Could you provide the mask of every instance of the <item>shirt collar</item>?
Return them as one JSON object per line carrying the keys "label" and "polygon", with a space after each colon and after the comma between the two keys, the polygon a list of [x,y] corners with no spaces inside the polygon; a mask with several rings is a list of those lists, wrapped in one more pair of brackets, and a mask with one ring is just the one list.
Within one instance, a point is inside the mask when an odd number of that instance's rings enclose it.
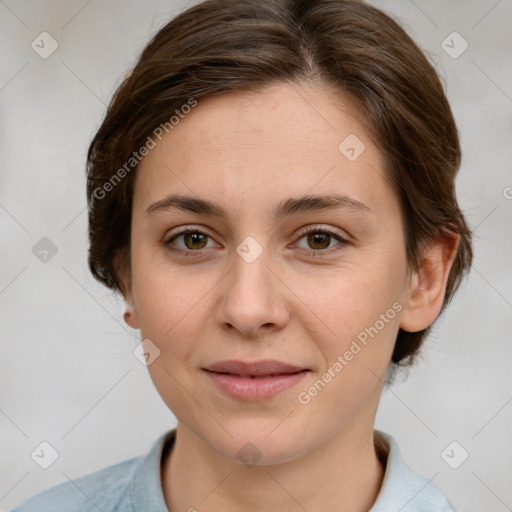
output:
{"label": "shirt collar", "polygon": [[411,471],[403,461],[398,444],[392,436],[379,430],[374,430],[374,438],[377,451],[384,462],[385,474],[377,499],[369,512],[387,512],[391,510],[399,510],[403,512],[411,512],[427,510],[435,510],[441,512],[451,512],[456,510],[450,504],[441,490],[432,481],[435,475],[429,480]]}
{"label": "shirt collar", "polygon": [[171,447],[174,442],[176,432],[176,428],[161,435],[154,444],[137,469],[133,477],[131,485],[131,497],[134,511],[142,511],[169,512],[165,502],[162,488],[161,475],[161,464],[163,452]]}

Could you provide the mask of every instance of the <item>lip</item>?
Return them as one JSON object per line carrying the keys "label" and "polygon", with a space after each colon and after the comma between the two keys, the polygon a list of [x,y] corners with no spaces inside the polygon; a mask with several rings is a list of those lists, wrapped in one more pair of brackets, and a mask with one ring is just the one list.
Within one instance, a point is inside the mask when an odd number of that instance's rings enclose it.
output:
{"label": "lip", "polygon": [[275,360],[263,360],[251,362],[246,362],[238,360],[228,360],[216,362],[204,369],[218,373],[225,373],[243,376],[259,376],[278,375],[295,373],[306,369],[306,368],[293,365]]}
{"label": "lip", "polygon": [[245,401],[256,401],[270,398],[298,383],[310,370],[305,368],[274,360],[265,360],[254,362],[248,362],[233,360],[221,361],[203,369],[210,379],[211,378],[220,390],[233,398]]}

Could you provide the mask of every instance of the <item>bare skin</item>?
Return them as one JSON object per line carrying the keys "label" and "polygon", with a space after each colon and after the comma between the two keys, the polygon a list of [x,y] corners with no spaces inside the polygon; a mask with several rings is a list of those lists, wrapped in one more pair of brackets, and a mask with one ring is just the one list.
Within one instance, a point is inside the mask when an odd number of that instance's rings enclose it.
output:
{"label": "bare skin", "polygon": [[[379,150],[370,139],[351,103],[318,86],[279,84],[261,93],[234,93],[204,100],[152,149],[137,170],[132,216],[131,275],[127,277],[127,323],[160,348],[160,356],[147,367],[161,398],[178,419],[176,444],[162,466],[162,488],[169,511],[323,511],[368,512],[377,497],[384,474],[373,444],[374,419],[398,330],[420,331],[432,323],[440,312],[457,242],[443,238],[431,245],[419,270],[408,269],[399,201],[386,179]],[[309,369],[300,382],[269,399],[247,402],[228,396],[216,386],[202,368],[226,358],[250,361],[274,359]],[[294,212],[276,221],[272,215],[275,205],[286,199],[329,194],[343,195],[365,204],[367,209],[344,207]],[[169,208],[146,213],[147,207],[173,193],[215,202],[226,211],[226,217]],[[378,331],[333,377],[333,365],[367,327],[384,324]],[[337,147],[351,133],[365,144],[365,150],[352,162]],[[249,236],[263,249],[250,264],[235,250]],[[262,457],[251,467],[244,465],[237,452],[250,441]],[[331,379],[316,395],[307,392],[331,367]],[[207,236],[180,235],[164,245],[182,226],[190,226]],[[323,239],[308,237],[301,228],[312,228],[313,233],[334,232]],[[298,400],[299,393],[310,398],[307,404]]]}

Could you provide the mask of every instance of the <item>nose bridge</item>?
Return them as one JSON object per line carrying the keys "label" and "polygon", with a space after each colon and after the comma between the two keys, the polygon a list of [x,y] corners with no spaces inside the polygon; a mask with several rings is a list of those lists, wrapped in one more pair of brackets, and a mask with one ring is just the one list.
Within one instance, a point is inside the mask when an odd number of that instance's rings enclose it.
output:
{"label": "nose bridge", "polygon": [[[268,267],[271,262],[271,258],[270,251],[257,242],[251,237],[249,237],[237,246],[234,261],[235,284],[239,283],[242,292],[245,288],[249,293],[260,293],[266,290],[270,292],[271,283],[267,283],[269,271]],[[265,292],[264,295],[270,295]]]}
{"label": "nose bridge", "polygon": [[234,255],[232,271],[224,286],[218,320],[224,324],[229,324],[245,334],[254,334],[261,326],[269,324],[280,327],[286,320],[286,306],[283,301],[282,291],[278,281],[269,268],[272,264],[270,251],[265,248],[252,237],[247,237],[237,247]]}

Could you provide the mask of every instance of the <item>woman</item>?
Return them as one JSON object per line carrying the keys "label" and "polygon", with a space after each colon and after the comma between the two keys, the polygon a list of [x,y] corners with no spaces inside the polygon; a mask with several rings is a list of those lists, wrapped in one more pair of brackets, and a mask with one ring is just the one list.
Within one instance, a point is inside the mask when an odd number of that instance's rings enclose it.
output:
{"label": "woman", "polygon": [[93,276],[126,299],[125,322],[141,332],[140,354],[160,395],[178,421],[177,428],[160,436],[146,457],[137,457],[51,489],[25,502],[15,510],[190,511],[329,510],[360,511],[455,511],[437,485],[406,469],[393,436],[374,429],[375,416],[384,382],[391,382],[396,368],[412,364],[430,327],[450,300],[472,262],[471,234],[455,199],[454,182],[461,158],[457,129],[439,78],[425,56],[399,25],[380,10],[357,0],[208,0],[181,13],[157,33],[115,95],[88,154],[89,262]]}

